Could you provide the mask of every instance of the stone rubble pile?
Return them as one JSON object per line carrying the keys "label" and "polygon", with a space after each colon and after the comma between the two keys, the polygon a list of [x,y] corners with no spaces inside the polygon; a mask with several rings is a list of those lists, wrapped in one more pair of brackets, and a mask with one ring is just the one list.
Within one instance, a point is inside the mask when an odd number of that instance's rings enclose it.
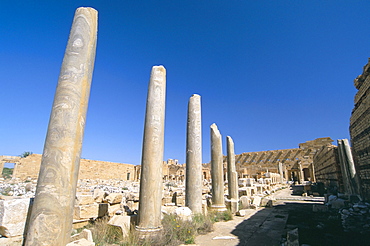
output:
{"label": "stone rubble pile", "polygon": [[5,180],[1,178],[0,181],[0,194],[3,195],[17,197],[29,198],[34,197],[35,194],[36,186],[37,181],[34,181],[28,180],[25,182],[18,182],[14,180]]}
{"label": "stone rubble pile", "polygon": [[349,207],[340,209],[339,212],[341,216],[343,229],[348,232],[350,231],[364,233],[369,233],[370,231],[370,204],[366,202],[358,202],[360,203],[356,203]]}

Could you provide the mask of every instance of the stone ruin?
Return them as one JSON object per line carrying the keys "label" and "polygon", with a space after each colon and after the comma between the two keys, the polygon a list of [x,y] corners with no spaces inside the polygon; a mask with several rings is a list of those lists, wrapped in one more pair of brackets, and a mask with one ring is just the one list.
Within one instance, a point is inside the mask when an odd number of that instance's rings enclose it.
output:
{"label": "stone ruin", "polygon": [[[331,160],[341,165],[329,164],[336,170],[340,169],[341,175],[337,175],[338,187],[350,195],[350,200],[367,185],[364,181],[360,187],[350,148],[347,140],[338,140],[338,153],[334,159],[330,138],[321,138],[300,144],[298,149],[277,150],[245,153],[234,155],[234,143],[231,137],[227,136],[227,156],[222,156],[222,137],[215,123],[211,125],[211,163],[202,165],[201,146],[201,134],[200,95],[193,95],[189,101],[187,130],[186,165],[175,163],[163,165],[166,71],[163,66],[153,66],[148,91],[141,167],[128,164],[108,164],[114,172],[99,169],[101,163],[80,158],[86,114],[95,56],[97,33],[97,11],[91,8],[78,8],[75,14],[59,78],[42,157],[35,155],[25,158],[2,156],[0,162],[1,168],[6,163],[15,163],[13,179],[9,181],[0,180],[0,189],[9,196],[2,196],[0,203],[0,234],[4,237],[11,239],[11,243],[29,245],[73,245],[95,245],[92,241],[91,232],[85,230],[81,234],[70,237],[72,228],[81,227],[93,219],[109,216],[111,225],[120,227],[125,235],[132,224],[136,229],[146,235],[162,230],[161,217],[162,213],[175,213],[187,220],[195,213],[207,213],[208,209],[221,212],[228,208],[234,213],[243,216],[243,209],[260,207],[263,197],[285,186],[287,182],[298,183],[308,186],[318,178],[328,179],[328,173],[319,165]],[[370,205],[361,201],[352,201],[350,209],[344,208],[340,205],[346,201],[338,196],[328,197],[327,205],[340,207],[344,228],[351,229],[351,221],[355,221],[361,216],[367,215]],[[356,81],[356,86],[360,91],[369,81],[366,66],[363,74]],[[357,124],[354,119],[357,114],[352,114],[351,130],[355,131]],[[357,150],[356,154],[360,153],[361,161],[366,159],[364,150]],[[40,167],[32,170],[31,165],[25,165],[27,161]],[[353,137],[353,141],[368,135],[362,134]],[[356,104],[357,111],[366,109]],[[368,222],[359,226],[367,227]],[[360,177],[364,179],[364,170]],[[264,202],[268,207],[271,202]],[[321,154],[328,158],[320,158]]]}

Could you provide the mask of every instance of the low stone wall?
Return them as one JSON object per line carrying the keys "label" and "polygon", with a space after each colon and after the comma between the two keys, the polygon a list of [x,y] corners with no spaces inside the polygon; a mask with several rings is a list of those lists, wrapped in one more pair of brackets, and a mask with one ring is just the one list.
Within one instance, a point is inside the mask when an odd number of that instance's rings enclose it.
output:
{"label": "low stone wall", "polygon": [[[80,164],[79,179],[116,179],[132,181],[136,180],[135,169],[135,165],[131,164],[127,164],[111,162],[91,160],[85,159],[81,159]],[[18,178],[21,180],[31,179],[35,179],[38,177],[41,161],[42,155],[38,154],[33,154],[31,155],[20,159],[18,164],[17,162],[14,168],[13,178]]]}

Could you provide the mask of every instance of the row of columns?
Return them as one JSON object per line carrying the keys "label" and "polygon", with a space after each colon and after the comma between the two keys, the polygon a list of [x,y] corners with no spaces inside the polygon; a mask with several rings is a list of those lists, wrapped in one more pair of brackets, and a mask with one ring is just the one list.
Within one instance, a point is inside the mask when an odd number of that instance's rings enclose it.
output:
{"label": "row of columns", "polygon": [[[24,245],[66,245],[69,241],[72,227],[74,200],[76,193],[81,151],[88,103],[95,58],[97,35],[97,11],[92,8],[85,8],[81,7],[76,10],[58,82],[46,137],[36,192]],[[139,215],[136,230],[146,232],[161,231],[162,166],[164,145],[165,101],[166,89],[166,69],[162,66],[153,66],[149,83],[146,108],[141,166]],[[186,156],[186,205],[195,213],[202,213],[202,176],[201,121],[201,104],[199,95],[193,95],[189,101],[188,110]],[[214,123],[211,127],[212,163],[212,170],[213,208],[218,211],[225,211],[222,157],[222,148],[221,135]],[[232,139],[228,136],[228,158],[229,188],[229,198],[237,202],[237,175],[235,169],[235,161],[234,146]]]}

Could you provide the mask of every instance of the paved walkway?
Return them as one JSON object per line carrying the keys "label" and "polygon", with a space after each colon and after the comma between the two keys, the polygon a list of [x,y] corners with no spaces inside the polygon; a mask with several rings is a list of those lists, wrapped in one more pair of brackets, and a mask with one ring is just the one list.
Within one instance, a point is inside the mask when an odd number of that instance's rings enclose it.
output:
{"label": "paved walkway", "polygon": [[318,199],[309,197],[292,196],[292,191],[290,188],[286,188],[275,193],[270,197],[276,199],[273,208],[260,208],[256,210],[253,209],[247,210],[247,215],[244,217],[237,217],[236,215],[232,221],[222,222],[218,222],[214,224],[214,231],[205,235],[198,236],[195,241],[198,246],[240,246],[244,245],[253,246],[262,246],[281,245],[280,243],[282,236],[286,235],[286,231],[285,227],[288,217],[288,211],[284,207],[286,206],[274,206],[277,205],[284,205],[286,201],[303,202],[301,203],[322,201],[322,198]]}

